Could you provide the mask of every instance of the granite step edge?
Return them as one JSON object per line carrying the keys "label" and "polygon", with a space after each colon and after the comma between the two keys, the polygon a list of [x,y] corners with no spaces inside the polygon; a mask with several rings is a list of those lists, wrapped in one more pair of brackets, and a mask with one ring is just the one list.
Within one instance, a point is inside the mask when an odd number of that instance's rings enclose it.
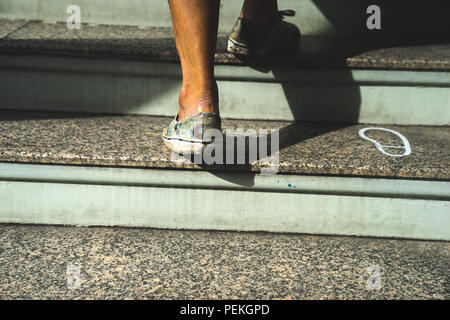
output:
{"label": "granite step edge", "polygon": [[[163,27],[156,27],[140,28],[135,26],[99,25],[94,26],[87,24],[80,30],[68,30],[64,22],[51,24],[40,21],[28,21],[24,25],[9,33],[7,37],[0,39],[0,53],[17,54],[42,54],[78,57],[105,58],[113,58],[175,62],[179,61],[171,28]],[[258,65],[272,64],[276,66],[294,67],[320,67],[357,68],[424,70],[450,70],[450,45],[441,39],[430,38],[419,41],[415,39],[407,39],[400,41],[393,38],[371,38],[361,37],[360,41],[355,41],[354,37],[336,38],[317,36],[305,36],[301,42],[299,55],[292,57],[282,57],[272,60],[246,61],[226,52],[226,33],[220,32],[216,57],[216,63],[220,64],[243,65],[253,64]],[[333,56],[329,56],[329,52],[333,52]]]}
{"label": "granite step edge", "polygon": [[[358,135],[361,129],[372,127],[371,125],[357,125],[296,123],[276,121],[224,120],[224,130],[240,128],[244,133],[252,128],[258,130],[264,128],[271,129],[279,135],[280,153],[273,153],[275,157],[272,162],[259,160],[249,163],[247,158],[250,150],[246,149],[247,159],[244,164],[238,164],[237,159],[228,164],[220,164],[206,165],[194,159],[173,154],[165,147],[161,138],[161,130],[170,122],[170,118],[149,116],[88,115],[15,112],[1,111],[0,116],[0,162],[35,163],[69,165],[142,168],[179,169],[259,173],[263,170],[271,169],[278,174],[350,176],[429,180],[450,180],[448,161],[448,138],[450,134],[450,127],[390,126],[383,126],[383,128],[396,131],[411,139],[411,155],[400,157],[390,157],[383,154],[370,142]],[[398,138],[386,136],[380,131],[377,136],[393,144],[397,143]]]}

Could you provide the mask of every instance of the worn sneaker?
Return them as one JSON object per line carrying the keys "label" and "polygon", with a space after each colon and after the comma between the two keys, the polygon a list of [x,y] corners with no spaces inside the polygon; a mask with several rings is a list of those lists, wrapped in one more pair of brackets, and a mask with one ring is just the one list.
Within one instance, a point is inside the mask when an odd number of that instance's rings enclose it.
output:
{"label": "worn sneaker", "polygon": [[221,130],[221,120],[219,115],[215,113],[206,113],[200,112],[184,119],[185,120],[179,121],[177,120],[178,114],[166,129],[165,127],[162,135],[165,145],[173,151],[182,154],[192,154],[201,153],[207,145],[213,142],[211,138],[214,133],[208,135],[207,130],[214,129]]}
{"label": "worn sneaker", "polygon": [[246,56],[255,55],[265,55],[290,52],[295,52],[297,50],[300,39],[300,30],[296,25],[283,21],[284,16],[295,16],[295,10],[284,10],[278,12],[280,19],[278,24],[270,30],[264,32],[258,29],[248,20],[244,18],[238,18],[228,39],[227,51],[234,54]]}

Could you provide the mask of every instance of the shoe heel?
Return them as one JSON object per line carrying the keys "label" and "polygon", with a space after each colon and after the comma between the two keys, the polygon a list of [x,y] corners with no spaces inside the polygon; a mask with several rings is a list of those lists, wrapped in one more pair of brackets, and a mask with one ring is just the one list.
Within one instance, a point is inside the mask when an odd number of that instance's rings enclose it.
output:
{"label": "shoe heel", "polygon": [[238,44],[229,39],[228,41],[227,50],[228,52],[239,55],[249,55],[250,53],[248,48]]}

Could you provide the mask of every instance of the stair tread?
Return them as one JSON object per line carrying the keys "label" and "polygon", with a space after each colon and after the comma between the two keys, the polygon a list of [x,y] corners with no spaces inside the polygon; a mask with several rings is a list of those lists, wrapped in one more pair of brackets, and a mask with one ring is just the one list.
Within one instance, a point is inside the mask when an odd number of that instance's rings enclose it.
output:
{"label": "stair tread", "polygon": [[[180,168],[256,172],[260,172],[262,165],[258,162],[243,164],[199,166],[173,157],[170,151],[165,147],[161,138],[162,129],[170,122],[171,118],[139,115],[115,115],[32,112],[1,110],[0,115],[0,161],[7,162],[134,167],[159,168]],[[280,141],[279,167],[278,172],[291,174],[387,177],[423,179],[449,180],[450,176],[448,159],[450,154],[448,143],[450,139],[450,127],[405,126],[385,125],[381,126],[399,132],[408,139],[412,151],[410,155],[401,157],[393,157],[380,153],[374,144],[360,137],[358,133],[360,129],[374,126],[361,124],[306,123],[277,121],[223,120],[224,133],[227,128],[258,129],[279,129]],[[393,134],[379,131],[366,132],[367,136],[375,139],[384,145],[402,145],[401,140]],[[386,151],[394,154],[403,153],[403,149],[386,148]]]}
{"label": "stair tread", "polygon": [[[147,27],[108,25],[95,25],[83,24],[81,30],[69,30],[65,23],[47,23],[40,21],[12,21],[0,18],[0,30],[9,30],[0,34],[0,53],[13,54],[39,54],[84,57],[112,58],[176,62],[178,58],[171,28],[159,27]],[[443,40],[430,37],[426,39],[404,39],[380,37],[354,37],[349,38],[337,37],[303,36],[298,54],[291,57],[283,57],[268,61],[253,61],[252,64],[269,64],[284,67],[334,67],[357,68],[397,69],[417,69],[450,70],[450,44]],[[217,46],[216,63],[223,64],[245,65],[250,64],[226,52],[226,34],[220,32]]]}
{"label": "stair tread", "polygon": [[[174,231],[138,228],[73,227],[16,225],[0,225],[0,232],[0,256],[2,260],[0,295],[1,299],[40,298],[69,299],[77,298],[102,299],[120,298],[173,299],[448,299],[448,271],[449,243],[441,241],[426,241],[262,233],[194,231]],[[81,266],[81,286],[79,290],[67,290],[66,270],[71,264]],[[367,287],[370,276],[375,281],[376,271],[366,270],[371,266],[379,267],[381,288]]]}

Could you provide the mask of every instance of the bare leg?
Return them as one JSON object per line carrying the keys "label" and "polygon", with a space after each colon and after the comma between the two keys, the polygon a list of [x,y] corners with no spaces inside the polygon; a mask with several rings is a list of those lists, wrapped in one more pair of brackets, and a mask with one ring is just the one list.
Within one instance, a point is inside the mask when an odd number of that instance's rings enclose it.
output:
{"label": "bare leg", "polygon": [[178,120],[181,120],[193,114],[200,112],[218,112],[219,105],[218,100],[218,90],[216,81],[214,75],[214,55],[216,47],[220,0],[169,0],[169,4],[170,8],[177,50],[179,54],[181,62],[183,82],[179,98],[179,107]]}
{"label": "bare leg", "polygon": [[259,29],[264,30],[271,29],[279,20],[278,11],[277,0],[245,0],[242,8],[240,17],[249,20]]}

